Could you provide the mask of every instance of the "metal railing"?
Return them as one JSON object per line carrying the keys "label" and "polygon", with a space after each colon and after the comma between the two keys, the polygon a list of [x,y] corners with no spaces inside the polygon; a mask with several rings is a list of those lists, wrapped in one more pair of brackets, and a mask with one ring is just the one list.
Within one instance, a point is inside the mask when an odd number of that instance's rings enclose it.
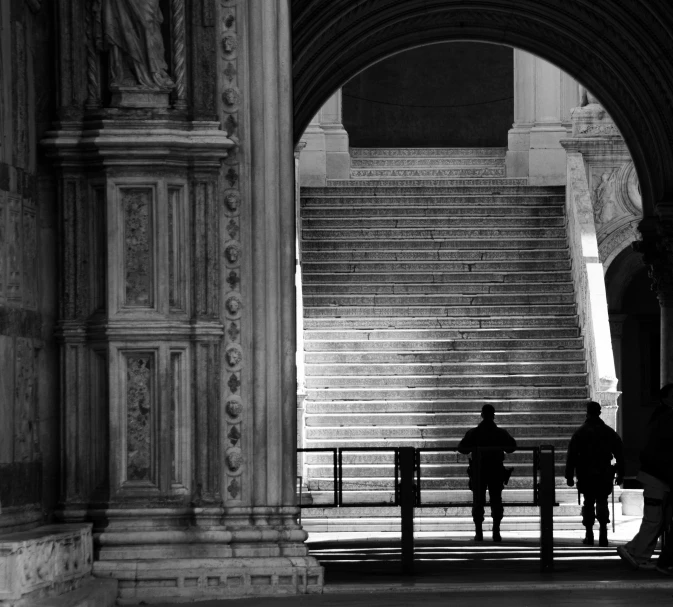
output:
{"label": "metal railing", "polygon": [[[334,503],[318,505],[322,508],[401,506],[401,520],[402,568],[405,573],[413,573],[414,565],[414,544],[413,529],[414,511],[415,507],[463,507],[475,504],[474,500],[457,502],[453,501],[424,503],[422,499],[422,453],[435,453],[458,452],[457,448],[372,447],[344,447],[340,448],[300,448],[297,452],[308,453],[332,453]],[[394,485],[393,502],[343,502],[343,453],[368,453],[366,452],[393,453]],[[550,445],[542,445],[538,447],[519,448],[516,452],[533,452],[532,476],[533,482],[533,502],[505,502],[509,506],[529,506],[538,507],[540,511],[540,569],[545,572],[553,570],[553,508],[556,504],[555,499],[555,448]],[[472,454],[478,461],[483,453],[494,448],[476,448]],[[475,487],[479,486],[479,465],[476,465]],[[300,499],[299,508],[317,507],[313,504],[302,504]]]}

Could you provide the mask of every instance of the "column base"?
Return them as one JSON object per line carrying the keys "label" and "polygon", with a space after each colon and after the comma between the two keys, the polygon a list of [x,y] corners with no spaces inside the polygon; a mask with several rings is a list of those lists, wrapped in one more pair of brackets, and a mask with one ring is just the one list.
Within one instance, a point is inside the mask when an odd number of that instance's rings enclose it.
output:
{"label": "column base", "polygon": [[253,596],[287,595],[321,593],[324,581],[323,569],[314,557],[269,557],[262,556],[254,558],[237,557],[212,559],[194,558],[159,558],[151,560],[99,560],[94,565],[94,576],[101,578],[118,579],[118,605],[164,603],[168,600],[175,601],[188,601]]}
{"label": "column base", "polygon": [[568,136],[567,130],[563,125],[552,124],[547,126],[536,126],[531,129],[530,140],[529,186],[560,186],[566,184],[567,173],[565,149],[560,145],[560,141]]}
{"label": "column base", "polygon": [[61,513],[63,519],[78,519],[86,512],[86,517],[94,521],[95,559],[93,571],[94,577],[118,580],[118,604],[158,603],[170,601],[189,601],[248,596],[321,593],[324,581],[323,569],[315,558],[309,556],[305,541],[307,534],[296,522],[297,507],[271,507],[226,509],[220,506],[200,507],[187,506],[147,508],[116,504],[114,508],[102,508],[85,510],[72,508]]}

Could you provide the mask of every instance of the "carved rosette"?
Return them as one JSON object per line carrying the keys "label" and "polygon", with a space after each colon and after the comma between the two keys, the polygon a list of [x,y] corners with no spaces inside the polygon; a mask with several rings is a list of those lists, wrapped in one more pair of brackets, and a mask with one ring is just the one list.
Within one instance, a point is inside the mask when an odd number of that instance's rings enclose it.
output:
{"label": "carved rosette", "polygon": [[634,243],[634,250],[643,254],[643,262],[649,266],[649,275],[652,280],[652,289],[656,292],[662,306],[673,307],[673,220],[667,219],[658,221],[654,227],[641,224],[639,228],[643,235],[643,239]]}
{"label": "carved rosette", "polygon": [[[225,337],[225,369],[227,374],[225,404],[227,443],[228,447],[225,458],[225,504],[233,506],[240,504],[244,489],[242,485],[244,462],[241,448],[242,426],[245,415],[245,399],[241,392],[242,388],[241,375],[245,363],[243,350],[240,343],[242,310],[244,306],[241,288],[242,255],[241,232],[241,215],[243,204],[240,188],[240,164],[237,150],[232,150],[225,162],[224,175],[225,190],[223,194],[222,204],[226,219],[226,230],[229,238],[223,247],[223,255],[226,268],[227,293],[224,299],[224,308],[226,320]],[[220,100],[220,114],[223,126],[229,137],[236,141],[238,137],[238,124],[241,95],[238,83],[238,0],[219,0],[220,24],[219,38]]]}

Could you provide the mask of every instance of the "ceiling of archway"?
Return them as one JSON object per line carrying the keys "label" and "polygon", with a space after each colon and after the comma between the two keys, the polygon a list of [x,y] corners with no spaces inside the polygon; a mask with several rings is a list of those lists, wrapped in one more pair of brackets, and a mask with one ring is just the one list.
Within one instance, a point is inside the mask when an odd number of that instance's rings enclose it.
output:
{"label": "ceiling of archway", "polygon": [[586,85],[604,104],[624,135],[638,170],[647,213],[653,203],[664,200],[673,202],[673,26],[673,4],[656,0],[330,0],[292,0],[293,36],[293,67],[295,119],[294,134],[296,142],[313,116],[330,94],[354,75],[382,58],[419,45],[451,40],[472,40],[506,44],[532,52],[554,63]]}

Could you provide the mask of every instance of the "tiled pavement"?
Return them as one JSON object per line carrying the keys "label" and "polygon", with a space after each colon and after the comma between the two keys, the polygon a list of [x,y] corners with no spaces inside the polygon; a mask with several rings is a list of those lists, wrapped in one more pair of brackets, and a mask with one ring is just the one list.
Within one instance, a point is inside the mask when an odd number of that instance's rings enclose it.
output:
{"label": "tiled pavement", "polygon": [[281,597],[265,597],[208,601],[194,604],[199,607],[390,607],[417,605],[425,607],[497,605],[501,607],[559,607],[587,605],[623,607],[654,605],[673,605],[673,579],[654,571],[632,571],[616,556],[615,547],[631,538],[638,528],[639,518],[619,519],[616,533],[610,533],[610,548],[582,547],[579,532],[567,531],[557,533],[555,540],[555,568],[552,574],[540,573],[535,533],[505,533],[503,544],[495,545],[488,541],[478,545],[465,536],[449,534],[418,534],[416,540],[416,573],[409,577],[401,576],[399,570],[399,538],[394,534],[314,534],[309,540],[312,552],[320,559],[326,570],[325,594]]}

